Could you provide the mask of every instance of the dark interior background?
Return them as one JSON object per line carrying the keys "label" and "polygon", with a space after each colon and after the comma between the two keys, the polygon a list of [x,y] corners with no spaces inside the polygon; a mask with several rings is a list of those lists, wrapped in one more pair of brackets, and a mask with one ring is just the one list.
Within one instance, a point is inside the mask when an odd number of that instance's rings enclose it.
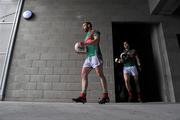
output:
{"label": "dark interior background", "polygon": [[[152,50],[151,38],[150,34],[151,28],[151,24],[145,23],[122,23],[114,22],[112,23],[113,41],[113,47],[114,59],[120,55],[120,54],[123,50],[123,41],[127,39],[131,47],[132,48],[136,49],[137,52],[139,56],[142,66],[142,70],[139,74],[140,85],[141,89],[142,98],[144,102],[154,102],[161,101],[159,86],[159,82],[155,64],[154,63],[153,59],[154,61]],[[127,92],[124,86],[124,83],[122,69],[123,66],[119,64],[115,63],[114,64],[115,87],[116,97],[116,102],[127,102]],[[133,85],[133,79],[132,81],[132,87]]]}
{"label": "dark interior background", "polygon": [[176,34],[178,42],[179,47],[180,49],[180,34]]}

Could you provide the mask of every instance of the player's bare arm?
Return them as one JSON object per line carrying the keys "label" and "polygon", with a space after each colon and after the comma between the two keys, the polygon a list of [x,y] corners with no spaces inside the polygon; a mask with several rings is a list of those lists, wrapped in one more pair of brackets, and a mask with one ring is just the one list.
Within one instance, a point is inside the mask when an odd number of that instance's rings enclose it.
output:
{"label": "player's bare arm", "polygon": [[88,45],[92,45],[90,44],[95,45],[100,41],[100,36],[98,34],[94,34],[92,37],[91,41],[87,41],[83,44]]}
{"label": "player's bare arm", "polygon": [[137,55],[135,56],[137,63],[138,64],[136,65],[141,66],[141,64],[138,56]]}
{"label": "player's bare arm", "polygon": [[137,54],[135,55],[137,56],[135,56],[138,67],[139,70],[141,71],[142,70],[140,60]]}

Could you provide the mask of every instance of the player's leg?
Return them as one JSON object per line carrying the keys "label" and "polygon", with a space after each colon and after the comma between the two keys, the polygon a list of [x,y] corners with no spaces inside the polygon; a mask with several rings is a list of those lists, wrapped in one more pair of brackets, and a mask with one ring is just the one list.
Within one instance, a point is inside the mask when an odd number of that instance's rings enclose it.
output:
{"label": "player's leg", "polygon": [[128,92],[128,101],[132,101],[133,98],[131,85],[130,82],[130,75],[126,69],[124,69],[123,72],[123,76],[125,81],[125,85]]}
{"label": "player's leg", "polygon": [[93,69],[89,67],[83,67],[81,73],[82,87],[81,93],[85,95],[86,97],[86,94],[88,86],[88,76],[89,72]]}
{"label": "player's leg", "polygon": [[100,79],[101,80],[101,84],[103,92],[104,93],[108,93],[107,82],[107,81],[103,72],[103,68],[101,64],[100,66],[96,67],[95,70],[97,75]]}
{"label": "player's leg", "polygon": [[87,58],[86,59],[84,62],[81,72],[81,78],[82,82],[81,80],[82,89],[80,93],[80,96],[76,98],[71,99],[76,102],[78,102],[85,103],[86,101],[86,95],[88,84],[88,75],[89,73],[92,69],[90,65],[90,60],[91,59]]}
{"label": "player's leg", "polygon": [[135,75],[134,77],[136,88],[137,95],[138,99],[136,99],[140,102],[142,102],[141,97],[140,85],[139,82],[138,75]]}
{"label": "player's leg", "polygon": [[136,89],[138,100],[139,102],[143,101],[141,99],[141,94],[139,81],[139,77],[138,72],[136,67],[134,67],[136,66],[132,67],[131,72],[135,81]]}
{"label": "player's leg", "polygon": [[92,68],[87,67],[83,67],[81,73],[81,77],[82,83],[81,81],[82,85],[82,89],[80,93],[80,96],[76,98],[71,99],[76,102],[78,102],[85,103],[86,101],[86,94],[88,86],[88,75]]}
{"label": "player's leg", "polygon": [[105,103],[110,101],[108,95],[108,93],[107,82],[103,72],[103,62],[102,58],[97,56],[93,56],[91,60],[91,64],[93,68],[94,68],[97,75],[100,79],[103,92],[103,96],[101,100],[100,99],[99,104],[105,104]]}
{"label": "player's leg", "polygon": [[102,64],[98,66],[95,68],[95,69],[97,76],[99,76],[100,79],[103,92],[103,96],[99,102],[99,104],[104,104],[108,102],[110,102],[109,95],[108,97],[108,92],[107,81],[105,76],[103,72],[103,68]]}

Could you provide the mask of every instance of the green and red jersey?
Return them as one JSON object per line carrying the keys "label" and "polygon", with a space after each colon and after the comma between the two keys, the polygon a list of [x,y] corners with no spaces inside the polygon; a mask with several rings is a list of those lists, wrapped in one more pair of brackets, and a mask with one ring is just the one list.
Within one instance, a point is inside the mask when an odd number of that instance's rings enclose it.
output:
{"label": "green and red jersey", "polygon": [[[96,57],[101,58],[102,58],[101,49],[100,51],[99,41],[97,44],[93,44],[87,45],[87,53],[86,57],[98,56]],[[96,35],[100,36],[100,33],[97,31],[90,31],[86,33],[85,39],[86,43],[88,41],[94,40],[94,36]]]}
{"label": "green and red jersey", "polygon": [[125,51],[122,53],[121,53],[120,57],[122,57],[120,58],[124,60],[123,61],[124,67],[127,67],[136,65],[136,61],[135,57],[137,54],[135,50],[134,49],[130,49],[132,50]]}

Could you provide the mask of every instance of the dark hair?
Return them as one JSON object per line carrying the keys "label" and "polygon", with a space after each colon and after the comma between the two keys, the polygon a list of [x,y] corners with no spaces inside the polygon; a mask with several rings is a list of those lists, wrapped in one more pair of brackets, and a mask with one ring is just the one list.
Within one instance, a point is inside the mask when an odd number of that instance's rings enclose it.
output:
{"label": "dark hair", "polygon": [[124,40],[123,43],[125,43],[125,42],[129,44],[130,43],[126,40]]}
{"label": "dark hair", "polygon": [[90,26],[88,27],[92,27],[92,23],[90,22],[85,22],[82,24],[86,24]]}

